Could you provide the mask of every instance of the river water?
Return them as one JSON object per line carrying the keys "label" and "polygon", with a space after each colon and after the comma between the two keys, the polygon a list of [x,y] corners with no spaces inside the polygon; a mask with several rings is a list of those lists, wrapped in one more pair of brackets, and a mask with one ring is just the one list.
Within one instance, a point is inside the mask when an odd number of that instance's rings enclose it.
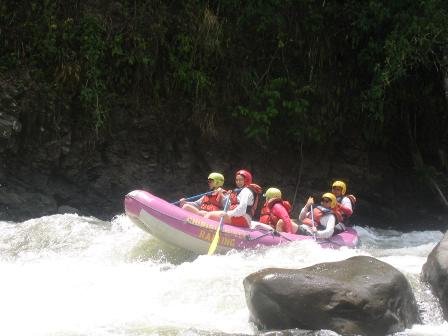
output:
{"label": "river water", "polygon": [[[402,233],[396,231],[357,227],[363,245],[354,250],[344,248],[337,250],[322,249],[313,242],[294,242],[284,246],[253,251],[231,252],[226,255],[200,256],[167,245],[139,229],[123,214],[107,222],[91,217],[66,214],[42,217],[18,223],[0,221],[0,335],[47,336],[85,336],[202,335],[243,334],[254,335],[258,333],[250,322],[244,294],[243,279],[251,273],[267,267],[302,268],[321,262],[342,260],[355,255],[370,255],[390,264],[404,273],[413,288],[421,313],[423,323],[396,335],[410,336],[419,335],[448,335],[448,324],[443,320],[440,306],[427,287],[419,281],[419,275],[429,253],[442,236],[440,231]],[[315,335],[338,335],[330,331],[319,331]]]}

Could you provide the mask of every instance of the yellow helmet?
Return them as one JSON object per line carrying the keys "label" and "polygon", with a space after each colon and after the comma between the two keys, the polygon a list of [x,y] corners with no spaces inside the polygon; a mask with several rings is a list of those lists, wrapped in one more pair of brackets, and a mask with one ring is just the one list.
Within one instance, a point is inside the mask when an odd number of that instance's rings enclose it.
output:
{"label": "yellow helmet", "polygon": [[341,181],[337,180],[339,181],[334,181],[332,185],[332,187],[340,187],[342,190],[342,195],[345,195],[346,191],[346,184],[342,181]]}
{"label": "yellow helmet", "polygon": [[208,179],[210,179],[214,181],[216,187],[220,187],[223,186],[224,182],[224,176],[222,174],[215,172],[213,172],[209,174]]}
{"label": "yellow helmet", "polygon": [[270,187],[272,188],[267,189],[267,190],[263,196],[265,196],[267,200],[275,198],[281,198],[282,196],[282,194],[280,190],[276,188]]}
{"label": "yellow helmet", "polygon": [[331,200],[330,207],[330,208],[334,208],[336,205],[337,201],[335,195],[331,193],[325,193],[322,195],[322,199],[325,198],[327,198]]}

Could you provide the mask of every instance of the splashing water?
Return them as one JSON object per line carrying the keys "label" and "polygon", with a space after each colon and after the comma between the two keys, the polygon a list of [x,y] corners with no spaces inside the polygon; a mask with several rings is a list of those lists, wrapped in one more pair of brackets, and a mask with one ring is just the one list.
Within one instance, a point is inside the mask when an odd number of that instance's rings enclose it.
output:
{"label": "splashing water", "polygon": [[[254,335],[257,331],[249,321],[242,280],[251,273],[267,267],[300,268],[323,262],[342,260],[357,255],[370,255],[390,264],[403,272],[410,282],[422,313],[423,323],[396,335],[447,335],[448,329],[438,303],[426,285],[419,281],[420,270],[429,253],[442,236],[442,232],[434,231],[403,233],[395,231],[356,227],[363,245],[357,249],[342,248],[338,250],[321,249],[313,241],[297,242],[282,246],[242,252],[232,251],[225,255],[201,256],[168,245],[135,227],[125,215],[118,216],[109,223],[93,218],[68,214],[43,217],[20,223],[0,222],[0,300],[0,335],[49,335],[53,336],[78,335],[100,336],[121,335],[211,335],[229,333]],[[318,335],[338,335],[333,332],[319,331]]]}

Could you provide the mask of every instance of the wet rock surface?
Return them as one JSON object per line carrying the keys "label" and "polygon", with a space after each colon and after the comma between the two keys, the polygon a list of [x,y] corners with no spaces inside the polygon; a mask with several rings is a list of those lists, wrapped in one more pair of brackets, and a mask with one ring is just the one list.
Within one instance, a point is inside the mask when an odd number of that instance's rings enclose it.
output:
{"label": "wet rock surface", "polygon": [[403,274],[390,265],[371,257],[357,256],[339,262],[323,263],[301,269],[287,269],[269,268],[252,274],[245,278],[244,283],[246,298],[252,321],[262,330],[277,330],[297,328],[311,330],[329,329],[343,335],[383,335],[404,330],[420,322],[416,301],[409,283]]}
{"label": "wet rock surface", "polygon": [[444,318],[448,321],[448,233],[446,233],[442,239],[434,248],[429,255],[426,262],[423,266],[421,276],[422,280],[428,282],[434,295],[438,298],[444,314]]}

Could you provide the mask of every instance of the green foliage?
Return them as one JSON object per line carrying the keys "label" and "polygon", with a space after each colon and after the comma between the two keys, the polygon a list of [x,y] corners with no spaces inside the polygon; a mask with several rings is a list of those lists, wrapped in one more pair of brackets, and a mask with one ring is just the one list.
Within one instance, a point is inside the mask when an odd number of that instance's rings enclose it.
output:
{"label": "green foliage", "polygon": [[267,141],[271,136],[286,135],[292,138],[307,139],[312,139],[316,141],[322,140],[324,136],[324,131],[316,127],[315,121],[310,117],[310,105],[308,98],[312,90],[308,87],[297,88],[296,83],[289,81],[285,78],[277,78],[272,80],[255,95],[252,99],[252,104],[253,108],[242,106],[238,107],[238,114],[248,119],[249,123],[245,130],[247,135],[251,138],[261,138]]}
{"label": "green foliage", "polygon": [[[447,67],[445,52],[448,45],[448,28],[446,24],[448,17],[446,2],[437,0],[429,1],[402,1],[390,3],[370,2],[369,6],[357,6],[355,24],[357,34],[354,42],[356,46],[361,47],[360,62],[371,70],[371,83],[363,89],[362,107],[367,111],[367,117],[373,121],[374,127],[368,129],[371,141],[376,141],[384,139],[385,130],[397,127],[402,123],[396,113],[414,113],[416,107],[421,104],[415,104],[415,91],[409,89],[410,78],[427,71],[446,73]],[[404,90],[408,95],[400,93],[402,100],[400,104],[404,107],[404,111],[395,111],[397,94],[396,90]],[[370,34],[375,37],[368,43],[360,46],[360,30],[364,36]],[[437,109],[430,112],[436,115],[441,112]],[[382,31],[377,31],[380,26]],[[428,116],[427,111],[423,111]]]}
{"label": "green foliage", "polygon": [[[71,2],[67,3],[48,1],[5,1],[0,4],[0,66],[3,71],[28,72],[32,81],[49,89],[41,90],[49,102],[61,99],[61,105],[53,104],[47,108],[63,120],[81,125],[92,131],[92,136],[104,137],[115,119],[137,118],[152,120],[161,133],[169,131],[177,136],[187,128],[198,128],[204,135],[213,134],[217,125],[243,125],[246,137],[264,142],[281,137],[283,141],[304,140],[308,143],[325,144],[339,141],[347,137],[370,144],[386,144],[391,142],[401,130],[405,115],[412,115],[412,133],[418,141],[436,143],[438,139],[430,140],[432,134],[445,134],[448,124],[443,93],[443,80],[448,70],[448,10],[446,1],[438,0],[416,1],[410,0],[388,1],[335,1],[291,0],[203,2],[187,0],[175,5],[164,1]],[[49,117],[34,118],[44,123]],[[431,125],[430,120],[438,120],[437,125]]]}

